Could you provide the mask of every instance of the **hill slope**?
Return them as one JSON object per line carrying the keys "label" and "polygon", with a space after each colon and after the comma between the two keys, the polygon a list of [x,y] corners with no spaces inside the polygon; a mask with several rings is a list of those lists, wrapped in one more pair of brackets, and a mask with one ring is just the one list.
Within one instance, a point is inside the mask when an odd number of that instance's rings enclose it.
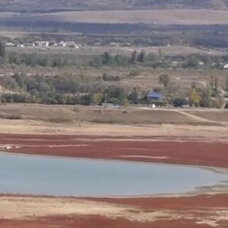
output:
{"label": "hill slope", "polygon": [[172,9],[186,8],[205,9],[228,9],[228,0],[166,0],[114,0],[116,1],[110,0],[47,0],[0,0],[0,11],[12,11],[29,12],[33,11],[40,12],[54,11],[73,10],[94,10],[117,9],[165,9],[163,8]]}

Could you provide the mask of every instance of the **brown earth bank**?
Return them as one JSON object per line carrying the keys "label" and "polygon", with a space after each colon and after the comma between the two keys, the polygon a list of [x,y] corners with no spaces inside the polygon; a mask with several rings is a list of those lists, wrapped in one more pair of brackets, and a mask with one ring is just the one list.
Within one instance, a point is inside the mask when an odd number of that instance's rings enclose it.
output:
{"label": "brown earth bank", "polygon": [[123,228],[184,228],[203,228],[218,227],[223,228],[228,227],[228,194],[217,194],[213,195],[204,195],[180,197],[156,197],[134,198],[102,198],[98,199],[90,198],[83,199],[69,198],[40,197],[22,196],[0,196],[0,228],[36,228],[40,227],[51,228],[61,228],[65,227],[72,228],[110,228],[114,227]]}
{"label": "brown earth bank", "polygon": [[105,159],[127,160],[134,161],[151,162],[192,165],[208,166],[228,168],[228,141],[225,139],[214,139],[187,137],[168,137],[145,136],[123,137],[99,136],[47,135],[28,135],[6,134],[0,134],[0,147],[2,151],[27,154],[32,154],[60,156],[84,158]]}

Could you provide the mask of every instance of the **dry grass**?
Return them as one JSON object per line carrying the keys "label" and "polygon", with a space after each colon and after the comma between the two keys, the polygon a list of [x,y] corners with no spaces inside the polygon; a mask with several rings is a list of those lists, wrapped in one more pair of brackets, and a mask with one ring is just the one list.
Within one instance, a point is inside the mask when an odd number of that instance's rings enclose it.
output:
{"label": "dry grass", "polygon": [[0,113],[0,117],[15,116],[15,114],[22,119],[27,120],[34,120],[50,122],[61,123],[75,122],[80,123],[80,122],[101,123],[125,124],[129,125],[134,124],[189,124],[193,125],[200,124],[204,124],[200,120],[192,118],[174,110],[155,110],[151,109],[131,108],[112,108],[92,107],[88,107],[78,106],[76,110],[74,106],[49,105],[27,104],[9,104],[5,105],[1,105]]}
{"label": "dry grass", "polygon": [[111,24],[116,23],[138,23],[169,24],[198,25],[221,24],[228,24],[228,14],[226,10],[218,10],[196,9],[166,9],[164,10],[120,10],[98,11],[80,11],[62,12],[42,14],[27,14],[0,13],[0,18],[10,18],[15,20],[28,21],[37,21],[68,22],[91,23],[107,23]]}
{"label": "dry grass", "polygon": [[211,24],[228,24],[228,15],[227,11],[223,10],[200,10],[182,9],[180,10],[134,10],[128,11],[124,10],[108,11],[94,11],[68,12],[52,13],[43,15],[31,16],[27,16],[29,20],[47,20],[51,21],[72,22],[95,23],[143,23],[166,24],[184,24],[188,25],[193,24],[202,24],[206,25]]}
{"label": "dry grass", "polygon": [[196,111],[192,110],[194,111],[191,110],[187,112],[189,113],[202,118],[207,118],[209,120],[213,121],[228,122],[228,110],[213,110],[208,109],[204,110]]}
{"label": "dry grass", "polygon": [[202,110],[195,110],[192,116],[187,114],[193,110],[145,110],[137,108],[127,108],[113,109],[94,107],[70,106],[55,106],[28,104],[9,104],[7,105],[1,105],[0,112],[1,116],[17,114],[22,119],[12,119],[0,118],[0,132],[5,133],[50,134],[96,135],[125,136],[133,136],[137,135],[146,136],[167,136],[196,137],[227,139],[228,131],[228,111],[218,110],[216,112],[218,116],[223,115],[222,122],[213,121],[210,115],[215,115],[213,110],[209,110],[200,118]]}
{"label": "dry grass", "polygon": [[41,121],[59,123],[69,123],[73,122],[78,123],[110,123],[131,125],[138,124],[178,124],[201,125],[210,124],[214,125],[217,120],[218,125],[221,122],[228,122],[228,111],[224,110],[204,109],[164,109],[152,109],[148,107],[132,107],[110,108],[105,108],[97,106],[87,106],[55,105],[29,104],[8,104],[4,105],[1,105],[0,112],[0,118],[5,119],[20,119],[34,121]]}

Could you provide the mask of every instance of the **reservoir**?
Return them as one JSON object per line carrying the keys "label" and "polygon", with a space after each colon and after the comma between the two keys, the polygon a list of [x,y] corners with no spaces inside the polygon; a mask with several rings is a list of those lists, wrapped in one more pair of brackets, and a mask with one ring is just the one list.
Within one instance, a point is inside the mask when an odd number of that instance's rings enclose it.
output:
{"label": "reservoir", "polygon": [[227,183],[228,178],[228,174],[220,173],[197,167],[185,166],[134,162],[122,161],[86,159],[68,158],[44,156],[22,155],[9,154],[5,153],[0,153],[0,193],[15,194],[45,195],[62,196],[114,196],[164,194],[181,193],[189,192],[201,187]]}

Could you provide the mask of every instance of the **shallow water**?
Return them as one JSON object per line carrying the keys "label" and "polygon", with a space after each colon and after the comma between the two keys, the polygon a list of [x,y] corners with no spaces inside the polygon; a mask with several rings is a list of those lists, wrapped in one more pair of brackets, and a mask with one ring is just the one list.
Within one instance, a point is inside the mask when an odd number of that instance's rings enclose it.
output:
{"label": "shallow water", "polygon": [[101,160],[83,159],[65,158],[45,156],[19,155],[3,153],[0,154],[0,193],[28,194],[43,195],[72,196],[112,196],[161,194],[182,193],[188,192],[194,190],[199,187],[205,186],[209,186],[222,183],[228,180],[228,175],[215,172],[196,167],[192,167],[169,165],[133,162]]}

